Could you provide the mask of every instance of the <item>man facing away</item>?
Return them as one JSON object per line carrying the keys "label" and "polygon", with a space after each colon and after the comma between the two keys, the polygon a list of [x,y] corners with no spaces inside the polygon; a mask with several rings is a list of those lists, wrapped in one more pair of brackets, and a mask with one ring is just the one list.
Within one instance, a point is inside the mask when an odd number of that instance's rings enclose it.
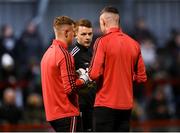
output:
{"label": "man facing away", "polygon": [[[92,25],[90,21],[86,19],[81,19],[76,22],[75,35],[76,33],[76,41],[73,47],[72,49],[71,47],[71,53],[73,56],[75,61],[75,65],[76,71],[84,71],[84,73],[89,66],[91,59],[92,55],[92,51],[90,47],[92,41],[93,35],[93,30]],[[82,90],[81,88],[78,93],[79,95],[79,103],[81,115],[81,119],[79,121],[83,120],[81,121],[83,122],[78,122],[78,127],[77,131],[92,131],[92,117],[93,109],[95,94],[95,84],[92,83],[94,82],[92,82],[85,86],[84,85]]]}
{"label": "man facing away", "polygon": [[72,41],[74,37],[74,21],[70,18],[66,16],[61,16],[54,19],[53,27],[55,34],[55,38],[52,43],[52,44],[47,50],[43,56],[41,63],[41,75],[42,85],[43,99],[45,108],[46,118],[54,129],[55,131],[66,132],[74,132],[76,128],[76,117],[79,116],[78,97],[76,91],[77,91],[77,87],[82,85],[88,80],[86,75],[80,75],[80,79],[77,78],[75,71],[74,63],[73,58],[67,51],[67,47],[72,44]]}
{"label": "man facing away", "polygon": [[89,69],[89,75],[92,80],[98,80],[98,84],[96,96],[95,100],[94,119],[94,131],[129,131],[129,125],[131,113],[133,106],[133,81],[140,83],[145,82],[147,78],[144,63],[142,58],[139,44],[123,32],[122,31],[119,24],[120,17],[117,9],[113,7],[106,7],[101,11],[100,18],[100,25],[101,31],[105,34],[96,40],[94,47],[94,51],[91,63]]}

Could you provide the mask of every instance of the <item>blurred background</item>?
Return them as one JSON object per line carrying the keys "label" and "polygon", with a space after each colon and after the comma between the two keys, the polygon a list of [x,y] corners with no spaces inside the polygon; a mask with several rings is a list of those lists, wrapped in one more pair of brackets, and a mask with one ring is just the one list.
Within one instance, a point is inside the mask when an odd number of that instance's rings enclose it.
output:
{"label": "blurred background", "polygon": [[69,16],[76,20],[82,18],[88,19],[93,22],[94,32],[94,40],[101,35],[99,28],[99,13],[104,6],[112,5],[119,9],[121,21],[122,30],[140,43],[142,55],[144,59],[147,71],[148,79],[145,85],[134,85],[134,96],[135,102],[132,114],[131,131],[180,131],[180,0],[0,0],[0,131],[53,131],[45,120],[44,109],[42,99],[40,72],[40,59],[54,37],[52,28],[52,24],[54,17],[64,15]]}

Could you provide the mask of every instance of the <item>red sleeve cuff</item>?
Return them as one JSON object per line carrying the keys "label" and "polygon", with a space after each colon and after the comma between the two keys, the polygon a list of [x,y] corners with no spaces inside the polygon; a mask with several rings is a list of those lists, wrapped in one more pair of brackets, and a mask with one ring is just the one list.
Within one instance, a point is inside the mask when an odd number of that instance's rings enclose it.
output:
{"label": "red sleeve cuff", "polygon": [[84,85],[85,82],[83,82],[85,81],[81,79],[77,79],[76,82],[76,86],[79,87],[83,85]]}

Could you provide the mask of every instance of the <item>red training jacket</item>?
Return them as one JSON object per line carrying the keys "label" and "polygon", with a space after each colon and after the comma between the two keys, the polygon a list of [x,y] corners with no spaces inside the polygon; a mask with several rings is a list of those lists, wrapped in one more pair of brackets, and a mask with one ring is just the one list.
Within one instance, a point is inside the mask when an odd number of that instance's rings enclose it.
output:
{"label": "red training jacket", "polygon": [[89,69],[89,75],[92,80],[96,80],[99,79],[97,92],[95,100],[95,107],[102,106],[111,108],[116,109],[131,109],[133,106],[133,81],[141,82],[145,82],[147,79],[146,75],[145,66],[142,58],[139,44],[134,40],[127,35],[122,32],[120,28],[111,28],[105,35],[97,39],[94,46],[94,51],[91,63]]}
{"label": "red training jacket", "polygon": [[43,99],[45,108],[46,116],[47,121],[50,121],[61,118],[73,116],[79,116],[78,98],[77,94],[75,92],[76,86],[83,84],[80,80],[76,79],[75,69],[74,64],[73,57],[68,53],[67,49],[67,45],[60,41],[56,40],[54,40],[52,44],[47,50],[44,55],[41,61],[41,79],[42,85]]}

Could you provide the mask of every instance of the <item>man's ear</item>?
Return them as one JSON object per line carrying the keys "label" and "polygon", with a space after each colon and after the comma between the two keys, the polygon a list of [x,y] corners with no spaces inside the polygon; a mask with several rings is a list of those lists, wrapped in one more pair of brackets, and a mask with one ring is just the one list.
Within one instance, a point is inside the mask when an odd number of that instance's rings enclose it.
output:
{"label": "man's ear", "polygon": [[77,31],[74,32],[74,37],[77,37]]}
{"label": "man's ear", "polygon": [[66,39],[68,36],[68,30],[65,30],[64,32]]}
{"label": "man's ear", "polygon": [[102,19],[104,27],[106,26],[106,23],[104,19]]}
{"label": "man's ear", "polygon": [[74,36],[77,40],[77,31],[74,32]]}

